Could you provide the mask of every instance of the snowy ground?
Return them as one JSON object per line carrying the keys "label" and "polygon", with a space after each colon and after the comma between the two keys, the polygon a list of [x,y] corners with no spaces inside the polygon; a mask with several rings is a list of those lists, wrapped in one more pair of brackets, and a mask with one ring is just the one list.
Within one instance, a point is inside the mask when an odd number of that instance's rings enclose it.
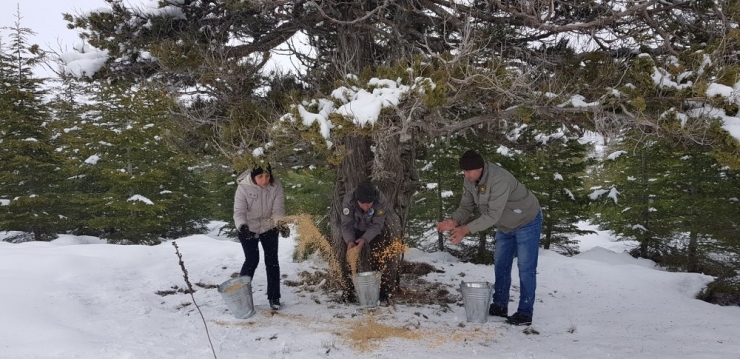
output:
{"label": "snowy ground", "polygon": [[[332,303],[322,293],[282,285],[284,308],[275,315],[266,304],[264,267],[260,264],[253,284],[256,315],[243,321],[232,317],[216,289],[198,287],[220,284],[240,268],[243,258],[239,244],[213,233],[177,239],[192,284],[196,285],[195,299],[204,315],[217,358],[451,358],[468,357],[505,358],[740,358],[740,307],[720,307],[694,299],[695,294],[713,278],[699,274],[671,273],[656,269],[650,261],[633,259],[623,252],[626,244],[612,242],[606,233],[580,237],[582,254],[569,258],[550,251],[541,251],[534,325],[529,328],[511,326],[492,316],[487,324],[466,323],[465,308],[453,303],[448,311],[439,306],[390,306],[371,311],[352,305]],[[171,241],[157,246],[124,246],[103,244],[98,238],[64,236],[50,243],[0,244],[0,358],[214,358],[202,319],[189,294],[160,295],[156,293],[186,286]],[[430,273],[425,279],[449,284],[450,291],[457,295],[460,281],[493,281],[493,267],[460,263],[442,252],[429,254],[410,249],[406,255],[407,260],[428,262],[445,273]],[[285,279],[299,281],[298,272],[325,268],[319,260],[292,263],[292,251],[296,242],[291,236],[280,243],[281,269]],[[380,326],[393,335],[383,340],[357,341],[357,333]],[[515,311],[518,292],[516,287],[508,310]]]}

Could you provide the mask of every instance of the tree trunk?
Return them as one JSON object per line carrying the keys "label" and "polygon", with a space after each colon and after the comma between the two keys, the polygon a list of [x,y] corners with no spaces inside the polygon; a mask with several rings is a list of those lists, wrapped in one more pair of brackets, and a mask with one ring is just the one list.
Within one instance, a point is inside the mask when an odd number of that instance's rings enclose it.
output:
{"label": "tree trunk", "polygon": [[[549,250],[552,242],[552,238],[554,223],[555,220],[550,216],[548,215],[550,211],[545,211],[545,215],[543,219],[543,230],[544,238],[543,249]],[[552,191],[553,186],[551,186],[548,192],[546,208],[551,209],[553,205],[554,201],[554,195]]]}
{"label": "tree trunk", "polygon": [[486,248],[487,236],[485,232],[480,232],[478,236],[479,237],[477,253],[476,256],[477,258],[475,263],[480,264],[492,264],[492,255],[488,252]]}
{"label": "tree trunk", "polygon": [[689,242],[687,250],[687,272],[699,272],[698,253],[698,235],[696,231],[692,230],[689,236]]}
{"label": "tree trunk", "polygon": [[[343,296],[345,300],[354,296],[354,289],[352,284],[346,259],[346,246],[341,233],[341,212],[344,195],[355,188],[362,180],[371,179],[388,200],[388,205],[383,231],[361,250],[358,271],[373,269],[382,271],[381,290],[391,294],[399,288],[399,270],[404,249],[403,237],[413,192],[412,184],[416,179],[413,164],[413,137],[408,142],[401,142],[398,130],[391,126],[385,126],[380,124],[384,120],[393,122],[394,118],[378,119],[379,125],[373,131],[372,138],[360,135],[348,135],[336,146],[344,146],[345,153],[336,175],[330,217],[332,248],[342,273],[340,284],[344,291]],[[336,50],[333,73],[341,78],[349,74],[358,75],[363,71],[377,66],[372,36],[358,32],[356,25],[342,24],[337,26],[338,33],[337,42],[339,46]],[[334,14],[346,21],[353,21],[368,10],[359,11],[354,7],[357,3],[347,3],[337,8]]]}
{"label": "tree trunk", "polygon": [[643,258],[649,258],[650,240],[651,235],[647,229],[649,229],[649,194],[647,189],[649,180],[647,170],[648,172],[648,158],[644,151],[641,151],[641,158],[642,190],[642,204],[644,208],[642,212],[642,218],[641,223],[646,229],[638,238],[640,245],[640,256]]}
{"label": "tree trunk", "polygon": [[[333,255],[336,259],[339,273],[334,273],[333,278],[343,290],[342,298],[346,300],[354,296],[353,287],[349,273],[350,272],[346,256],[347,246],[342,236],[341,226],[342,216],[342,204],[345,194],[352,191],[359,183],[370,177],[371,169],[370,165],[373,157],[370,147],[371,142],[369,138],[364,136],[346,136],[343,142],[344,148],[346,152],[336,173],[330,213],[331,243]],[[360,268],[366,268],[361,263]],[[366,252],[367,248],[362,251]]]}
{"label": "tree trunk", "polygon": [[[358,33],[357,29],[350,25],[339,25],[337,29],[338,31],[338,41],[339,47],[336,52],[335,59],[332,63],[334,67],[333,72],[342,78],[348,74],[359,75],[365,68],[372,68],[375,66],[372,46],[373,42],[372,37],[367,34]],[[354,17],[350,10],[350,14],[344,14],[343,16],[349,19]]]}
{"label": "tree trunk", "polygon": [[[439,172],[437,172],[437,188],[438,212],[438,222],[444,221],[445,217],[442,193],[442,182],[441,176]],[[442,232],[438,232],[438,250],[442,252],[445,248],[444,234]]]}
{"label": "tree trunk", "polygon": [[[442,252],[443,251],[445,250],[445,240],[444,233],[440,232],[439,231],[437,235],[438,237],[438,250]],[[444,220],[444,218],[440,220],[440,221]]]}
{"label": "tree trunk", "polygon": [[[404,228],[412,193],[409,183],[413,178],[413,169],[409,151],[402,151],[398,136],[378,136],[378,142],[372,142],[370,138],[365,136],[346,136],[342,144],[346,152],[336,174],[330,217],[332,248],[341,274],[336,276],[343,291],[342,297],[346,300],[354,297],[354,288],[349,275],[350,271],[346,258],[346,244],[342,238],[341,227],[342,202],[345,194],[351,191],[361,182],[371,178],[388,200],[388,205],[383,232],[362,249],[357,271],[377,270],[382,272],[381,291],[392,293],[398,289],[399,281],[399,270],[404,248],[403,242]],[[370,145],[375,144],[374,155]]]}
{"label": "tree trunk", "polygon": [[414,167],[413,137],[409,142],[401,142],[399,133],[393,134],[394,130],[390,129],[387,134],[381,131],[375,133],[375,162],[373,166],[373,178],[377,181],[379,189],[387,196],[389,210],[385,222],[385,228],[381,235],[383,243],[383,251],[374,255],[374,259],[383,270],[384,284],[389,293],[397,292],[400,282],[399,270],[405,249],[404,240],[405,229],[411,206],[412,196],[418,181]]}

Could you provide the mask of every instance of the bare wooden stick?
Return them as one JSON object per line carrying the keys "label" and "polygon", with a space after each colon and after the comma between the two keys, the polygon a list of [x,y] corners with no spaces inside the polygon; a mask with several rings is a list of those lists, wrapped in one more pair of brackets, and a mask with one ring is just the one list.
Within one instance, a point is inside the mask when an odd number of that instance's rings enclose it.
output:
{"label": "bare wooden stick", "polygon": [[212,343],[209,331],[204,317],[202,312],[193,295],[194,291],[193,287],[189,280],[188,273],[185,267],[183,259],[178,247],[175,241],[171,242],[174,247],[179,260],[179,264],[183,273],[184,279],[186,283],[190,294],[194,304],[198,311],[203,321],[209,343],[213,353],[215,359],[217,359],[214,347]]}

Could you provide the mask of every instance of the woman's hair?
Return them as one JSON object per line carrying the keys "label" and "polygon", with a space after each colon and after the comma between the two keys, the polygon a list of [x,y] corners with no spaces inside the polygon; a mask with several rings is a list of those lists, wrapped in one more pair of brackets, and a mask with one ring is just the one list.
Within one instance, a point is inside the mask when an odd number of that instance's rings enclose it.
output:
{"label": "woman's hair", "polygon": [[254,183],[254,181],[255,177],[260,174],[267,172],[270,176],[270,184],[274,183],[274,176],[272,172],[272,169],[270,164],[269,163],[266,167],[266,172],[265,169],[264,170],[262,166],[255,167],[255,168],[251,170],[250,175],[251,178]]}

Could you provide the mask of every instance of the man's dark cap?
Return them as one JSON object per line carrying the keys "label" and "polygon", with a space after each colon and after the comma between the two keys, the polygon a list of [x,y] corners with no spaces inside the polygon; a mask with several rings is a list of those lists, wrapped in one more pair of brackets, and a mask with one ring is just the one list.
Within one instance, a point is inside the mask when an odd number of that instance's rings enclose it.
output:
{"label": "man's dark cap", "polygon": [[468,150],[460,157],[459,161],[460,169],[463,170],[472,170],[482,168],[484,167],[484,160],[480,154],[473,150]]}
{"label": "man's dark cap", "polygon": [[369,181],[365,181],[360,183],[357,188],[355,192],[355,197],[358,202],[363,203],[367,203],[374,202],[378,199],[378,194],[376,189],[374,185]]}

